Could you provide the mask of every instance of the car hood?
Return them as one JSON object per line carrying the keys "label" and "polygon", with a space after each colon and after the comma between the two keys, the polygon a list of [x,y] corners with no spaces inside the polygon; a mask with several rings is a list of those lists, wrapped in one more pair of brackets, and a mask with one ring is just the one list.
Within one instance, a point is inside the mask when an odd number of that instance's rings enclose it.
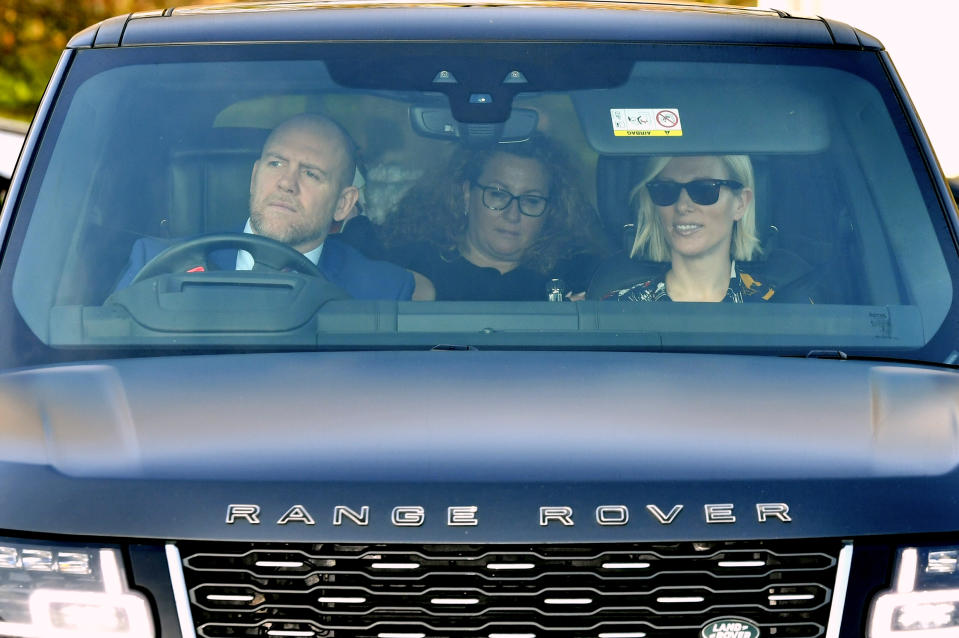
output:
{"label": "car hood", "polygon": [[[384,523],[362,531],[389,535],[391,508],[412,505],[433,507],[436,539],[462,532],[442,523],[448,507],[485,505],[487,522],[491,502],[500,517],[518,508],[527,523],[505,518],[496,529],[512,541],[535,531],[541,506],[569,507],[584,524],[580,533],[607,533],[593,515],[597,507],[620,504],[642,519],[647,535],[717,533],[702,511],[711,504],[735,505],[741,525],[722,527],[724,535],[772,534],[770,520],[756,520],[757,504],[787,503],[792,514],[772,521],[776,535],[846,533],[852,520],[866,533],[899,531],[904,522],[880,515],[884,507],[916,508],[928,500],[923,530],[956,528],[936,503],[955,498],[959,452],[959,376],[949,371],[851,361],[684,354],[467,351],[298,353],[146,358],[28,369],[0,374],[0,498],[19,521],[0,520],[0,527],[49,526],[41,511],[66,504],[42,502],[45,494],[71,494],[74,499],[59,518],[65,528],[91,533],[125,503],[128,534],[152,535],[169,526],[162,513],[203,512],[202,537],[249,533],[292,539],[343,531],[328,521],[334,506],[377,506]],[[254,503],[264,514],[258,522],[224,526],[227,507]],[[312,526],[276,524],[295,504],[318,511]],[[684,506],[686,522],[661,523],[649,505],[667,513],[677,503]]]}

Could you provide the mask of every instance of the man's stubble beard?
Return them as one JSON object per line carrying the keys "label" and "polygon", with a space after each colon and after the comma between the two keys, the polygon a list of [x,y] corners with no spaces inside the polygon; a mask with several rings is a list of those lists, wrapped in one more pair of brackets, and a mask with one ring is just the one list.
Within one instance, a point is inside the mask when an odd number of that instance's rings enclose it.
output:
{"label": "man's stubble beard", "polygon": [[255,234],[279,241],[293,247],[325,239],[328,229],[325,224],[320,223],[318,228],[302,223],[306,220],[301,211],[284,217],[264,214],[256,205],[251,194],[250,203],[250,222],[251,228]]}

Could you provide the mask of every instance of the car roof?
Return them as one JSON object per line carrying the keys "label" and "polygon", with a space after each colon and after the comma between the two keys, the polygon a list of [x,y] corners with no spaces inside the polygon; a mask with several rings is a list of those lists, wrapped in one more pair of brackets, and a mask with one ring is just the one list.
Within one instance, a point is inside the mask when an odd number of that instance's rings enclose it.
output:
{"label": "car roof", "polygon": [[467,3],[447,0],[364,0],[339,1],[334,0],[235,4],[167,9],[117,16],[80,32],[67,45],[76,48],[202,43],[313,42],[327,40],[385,40],[600,41],[757,44],[882,49],[882,45],[874,38],[839,22],[818,18],[794,17],[780,11],[737,7],[598,0],[550,1],[522,0],[471,0]]}

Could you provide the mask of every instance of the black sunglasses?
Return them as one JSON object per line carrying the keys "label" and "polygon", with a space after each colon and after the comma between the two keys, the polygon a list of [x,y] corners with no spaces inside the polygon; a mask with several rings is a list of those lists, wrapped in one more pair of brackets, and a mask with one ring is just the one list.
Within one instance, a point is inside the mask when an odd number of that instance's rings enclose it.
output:
{"label": "black sunglasses", "polygon": [[743,189],[743,184],[734,180],[698,179],[683,183],[671,181],[652,181],[645,184],[651,199],[656,206],[669,206],[675,204],[678,200],[681,192],[684,188],[692,201],[699,205],[711,205],[717,203],[722,185],[734,190]]}

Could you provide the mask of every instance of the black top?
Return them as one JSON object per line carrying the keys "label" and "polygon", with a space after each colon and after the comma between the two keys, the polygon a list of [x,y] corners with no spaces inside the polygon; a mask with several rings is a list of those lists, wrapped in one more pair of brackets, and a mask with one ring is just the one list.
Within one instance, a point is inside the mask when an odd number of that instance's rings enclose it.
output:
{"label": "black top", "polygon": [[418,243],[400,247],[391,251],[386,259],[423,275],[431,280],[436,290],[436,299],[448,301],[548,301],[547,285],[553,278],[562,280],[565,292],[577,293],[585,291],[599,260],[599,256],[584,254],[577,255],[560,263],[548,274],[543,274],[535,270],[521,266],[502,275],[497,269],[474,265],[453,248],[442,250],[429,243]]}
{"label": "black top", "polygon": [[451,301],[492,301],[496,300],[513,301],[547,301],[546,283],[550,278],[522,266],[503,274],[494,268],[477,266],[466,259],[456,250],[441,251],[430,245],[417,244],[401,251],[400,262],[408,268],[422,274],[431,280],[436,290],[436,299]]}
{"label": "black top", "polygon": [[455,250],[442,252],[430,244],[417,244],[409,245],[387,252],[376,233],[376,228],[367,217],[359,216],[351,220],[336,236],[372,259],[387,260],[424,275],[431,280],[436,290],[436,299],[456,301],[467,300],[483,301],[498,300],[546,300],[545,286],[547,278],[529,269],[518,268],[504,275],[494,268],[483,268],[476,266],[464,258]]}

